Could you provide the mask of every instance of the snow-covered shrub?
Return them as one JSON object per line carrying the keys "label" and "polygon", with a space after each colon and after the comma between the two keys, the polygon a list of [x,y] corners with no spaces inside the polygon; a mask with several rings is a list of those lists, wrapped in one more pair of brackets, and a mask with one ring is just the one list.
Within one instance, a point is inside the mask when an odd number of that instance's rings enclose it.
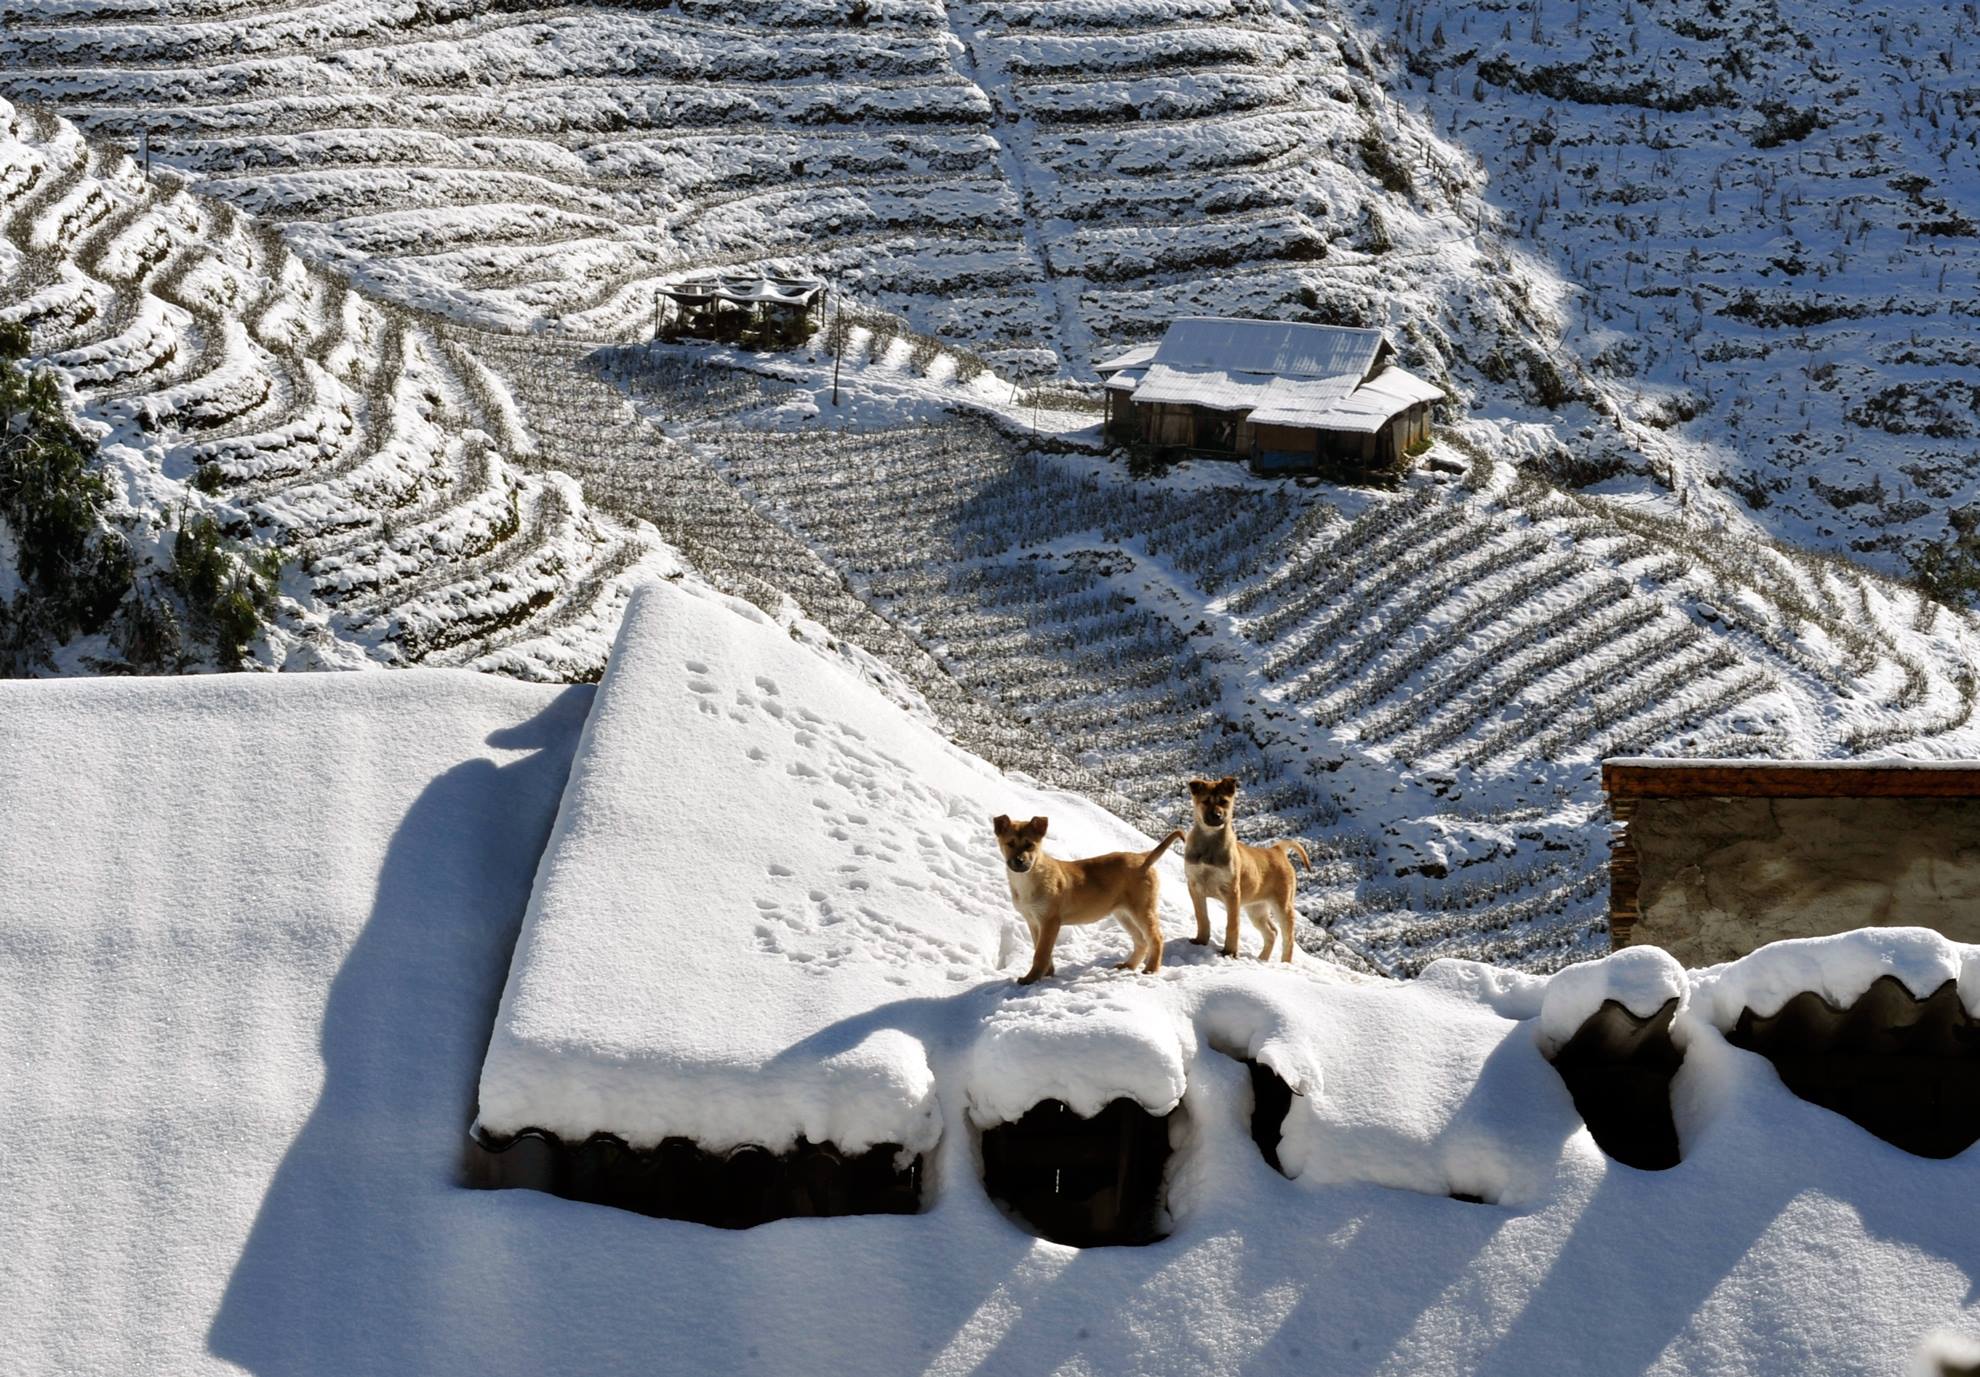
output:
{"label": "snow-covered shrub", "polygon": [[100,631],[131,589],[133,562],[126,538],[105,517],[110,487],[96,465],[95,444],[71,422],[51,372],[25,368],[29,333],[18,325],[0,324],[0,535],[0,555],[11,555],[13,568],[0,568],[0,591],[13,583],[18,589],[10,600],[0,599],[0,673],[23,673],[73,636]]}
{"label": "snow-covered shrub", "polygon": [[196,516],[183,520],[173,541],[173,567],[166,578],[185,601],[190,629],[209,646],[212,660],[222,668],[237,668],[244,662],[248,646],[276,610],[275,586],[281,559],[272,551],[251,551],[227,539],[212,516]]}

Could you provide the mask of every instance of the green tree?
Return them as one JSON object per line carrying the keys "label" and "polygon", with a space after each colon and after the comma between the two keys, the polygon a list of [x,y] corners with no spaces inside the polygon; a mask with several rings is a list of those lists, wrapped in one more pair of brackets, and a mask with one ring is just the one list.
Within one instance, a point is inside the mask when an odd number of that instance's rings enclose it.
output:
{"label": "green tree", "polygon": [[19,673],[46,661],[49,650],[77,634],[102,630],[133,585],[133,561],[127,540],[103,518],[110,487],[94,467],[95,447],[69,420],[51,372],[25,368],[29,347],[28,331],[15,324],[0,325],[0,516],[11,534],[21,591],[0,610],[0,672]]}

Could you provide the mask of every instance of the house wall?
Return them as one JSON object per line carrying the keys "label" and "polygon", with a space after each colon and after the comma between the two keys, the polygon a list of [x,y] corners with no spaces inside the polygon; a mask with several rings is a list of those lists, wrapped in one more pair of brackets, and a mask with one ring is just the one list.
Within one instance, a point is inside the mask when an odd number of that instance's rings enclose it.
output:
{"label": "house wall", "polygon": [[1638,914],[1626,937],[1628,944],[1662,946],[1689,967],[1728,961],[1773,940],[1835,933],[1865,926],[1929,926],[1958,941],[1980,942],[1980,799],[1860,798],[1646,798],[1629,801],[1627,843],[1635,854]]}
{"label": "house wall", "polygon": [[1276,425],[1259,425],[1252,428],[1257,448],[1264,451],[1309,454],[1317,453],[1318,432],[1310,428]]}
{"label": "house wall", "polygon": [[1158,446],[1188,446],[1194,443],[1195,421],[1193,409],[1185,405],[1161,403],[1145,404],[1136,402],[1135,409],[1141,420],[1141,436],[1147,443]]}

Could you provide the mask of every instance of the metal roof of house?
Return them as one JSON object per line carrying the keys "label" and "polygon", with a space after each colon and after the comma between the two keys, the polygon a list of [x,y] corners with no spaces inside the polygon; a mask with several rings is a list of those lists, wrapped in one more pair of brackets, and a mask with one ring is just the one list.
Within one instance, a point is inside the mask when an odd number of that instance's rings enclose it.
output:
{"label": "metal roof of house", "polygon": [[1181,371],[1207,370],[1293,379],[1324,379],[1350,375],[1358,383],[1373,366],[1385,339],[1381,330],[1286,322],[1225,318],[1185,317],[1173,322],[1153,353],[1152,362]]}
{"label": "metal roof of house", "polygon": [[1136,346],[1113,358],[1096,365],[1096,372],[1106,379],[1125,370],[1139,368],[1152,360],[1160,346],[1159,342]]}

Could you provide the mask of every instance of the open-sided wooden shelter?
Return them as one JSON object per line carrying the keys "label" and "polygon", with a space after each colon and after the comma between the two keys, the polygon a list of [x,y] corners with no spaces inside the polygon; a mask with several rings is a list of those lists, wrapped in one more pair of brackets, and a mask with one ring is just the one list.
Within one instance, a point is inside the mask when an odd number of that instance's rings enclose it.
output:
{"label": "open-sided wooden shelter", "polygon": [[669,318],[658,333],[665,338],[685,337],[784,347],[800,344],[816,326],[815,313],[826,285],[821,279],[744,275],[712,275],[689,278],[660,288],[661,296],[673,306]]}

